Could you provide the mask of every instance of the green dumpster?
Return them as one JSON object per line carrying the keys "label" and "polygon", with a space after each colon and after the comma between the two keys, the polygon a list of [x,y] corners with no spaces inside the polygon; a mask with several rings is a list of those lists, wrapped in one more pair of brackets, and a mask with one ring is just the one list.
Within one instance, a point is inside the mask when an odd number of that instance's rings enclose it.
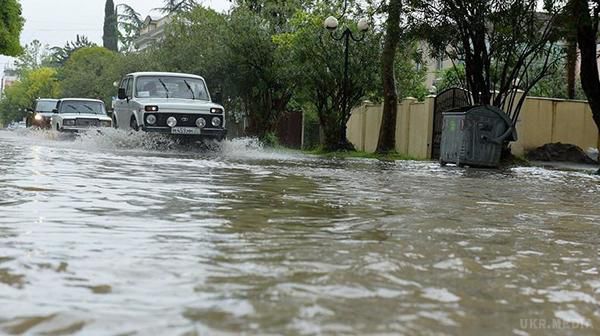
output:
{"label": "green dumpster", "polygon": [[443,121],[440,162],[442,166],[448,163],[453,163],[458,166],[491,167],[498,167],[504,141],[517,141],[517,134],[509,117],[499,108],[491,106],[468,106],[443,113]]}

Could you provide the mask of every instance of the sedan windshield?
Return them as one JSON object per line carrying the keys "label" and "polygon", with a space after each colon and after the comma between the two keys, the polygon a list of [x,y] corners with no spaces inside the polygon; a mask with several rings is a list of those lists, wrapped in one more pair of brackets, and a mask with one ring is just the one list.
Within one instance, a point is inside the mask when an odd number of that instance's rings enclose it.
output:
{"label": "sedan windshield", "polygon": [[60,113],[68,113],[89,114],[106,114],[103,103],[98,102],[76,101],[64,101],[61,105]]}
{"label": "sedan windshield", "polygon": [[38,101],[36,105],[35,110],[37,112],[52,112],[53,109],[56,108],[56,101]]}
{"label": "sedan windshield", "polygon": [[208,93],[204,81],[200,79],[186,77],[158,76],[146,76],[142,77],[138,77],[136,85],[136,97],[141,98],[173,98],[184,99],[205,100],[209,100]]}

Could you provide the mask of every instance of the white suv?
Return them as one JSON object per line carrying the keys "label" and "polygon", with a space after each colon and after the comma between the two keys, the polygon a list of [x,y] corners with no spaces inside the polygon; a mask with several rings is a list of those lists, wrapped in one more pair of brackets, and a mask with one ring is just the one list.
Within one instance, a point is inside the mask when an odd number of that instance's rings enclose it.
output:
{"label": "white suv", "polygon": [[221,105],[213,103],[203,78],[199,76],[189,74],[154,72],[140,72],[127,75],[120,82],[118,92],[118,99],[114,102],[113,126],[120,129],[129,129],[170,134],[189,139],[207,139],[223,140],[226,134],[224,109]]}

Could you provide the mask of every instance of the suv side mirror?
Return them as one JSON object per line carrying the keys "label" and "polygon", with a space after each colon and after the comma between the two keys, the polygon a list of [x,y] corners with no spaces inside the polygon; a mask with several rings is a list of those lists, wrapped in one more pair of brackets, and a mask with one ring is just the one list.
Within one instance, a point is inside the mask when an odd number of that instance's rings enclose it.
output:
{"label": "suv side mirror", "polygon": [[119,88],[118,91],[118,99],[123,100],[123,99],[127,99],[127,96],[125,88]]}
{"label": "suv side mirror", "polygon": [[52,114],[53,113],[57,114],[58,112],[58,108],[57,110],[56,108],[52,110]]}
{"label": "suv side mirror", "polygon": [[114,112],[113,110],[107,110],[106,112],[107,116],[112,117]]}

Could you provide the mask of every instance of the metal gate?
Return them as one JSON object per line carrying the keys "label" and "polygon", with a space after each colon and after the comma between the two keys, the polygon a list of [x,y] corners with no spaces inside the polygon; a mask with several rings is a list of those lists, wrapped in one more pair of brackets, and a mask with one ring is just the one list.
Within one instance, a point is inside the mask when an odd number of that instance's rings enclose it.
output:
{"label": "metal gate", "polygon": [[280,144],[290,148],[300,149],[302,146],[302,138],[303,116],[303,111],[288,111],[281,116],[278,123],[276,133],[280,142]]}
{"label": "metal gate", "polygon": [[434,109],[433,128],[432,151],[432,159],[439,159],[440,155],[440,148],[442,135],[443,121],[442,113],[452,109],[471,105],[471,96],[469,91],[463,88],[453,87],[455,88],[450,88],[443,91],[438,94],[435,99]]}

